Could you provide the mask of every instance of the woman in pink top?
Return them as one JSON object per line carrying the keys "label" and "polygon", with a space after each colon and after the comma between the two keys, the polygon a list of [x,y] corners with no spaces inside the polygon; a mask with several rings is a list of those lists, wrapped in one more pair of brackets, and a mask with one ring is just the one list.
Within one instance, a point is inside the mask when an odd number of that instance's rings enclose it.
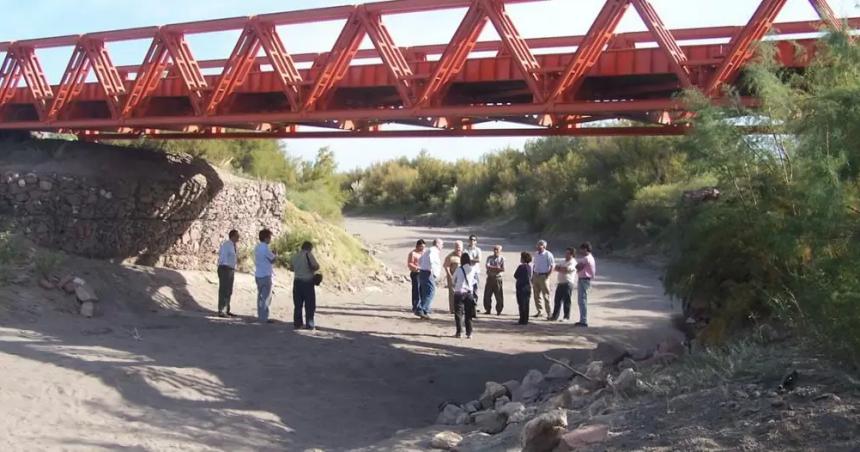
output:
{"label": "woman in pink top", "polygon": [[587,316],[587,297],[591,286],[591,282],[596,273],[596,263],[594,258],[591,253],[592,247],[588,241],[580,244],[576,267],[578,280],[578,305],[580,313],[580,320],[574,325],[578,327],[588,327]]}
{"label": "woman in pink top", "polygon": [[411,285],[412,307],[413,313],[416,313],[420,297],[419,270],[419,260],[423,254],[425,249],[425,242],[423,239],[419,239],[414,250],[410,251],[407,260],[407,265],[410,272]]}

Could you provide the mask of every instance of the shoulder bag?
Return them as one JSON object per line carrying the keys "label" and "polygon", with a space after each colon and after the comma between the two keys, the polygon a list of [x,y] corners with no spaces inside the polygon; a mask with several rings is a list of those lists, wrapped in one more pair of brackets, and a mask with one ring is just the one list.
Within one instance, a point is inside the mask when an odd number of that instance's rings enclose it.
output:
{"label": "shoulder bag", "polygon": [[[323,276],[320,272],[315,272],[312,277],[312,281],[315,286],[320,286],[323,280]],[[308,263],[309,269],[309,270],[313,271],[311,262],[309,257],[309,253],[305,255]]]}

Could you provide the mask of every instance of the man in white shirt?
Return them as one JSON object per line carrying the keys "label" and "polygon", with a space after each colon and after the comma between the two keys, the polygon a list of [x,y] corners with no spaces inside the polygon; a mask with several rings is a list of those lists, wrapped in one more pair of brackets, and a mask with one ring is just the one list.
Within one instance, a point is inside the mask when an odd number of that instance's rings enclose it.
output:
{"label": "man in white shirt", "polygon": [[231,311],[230,306],[230,302],[233,290],[235,270],[237,265],[237,244],[239,240],[239,234],[237,230],[231,230],[228,235],[228,239],[223,242],[219,250],[218,264],[217,271],[219,283],[218,312],[219,317],[235,316]]}
{"label": "man in white shirt", "polygon": [[477,245],[477,238],[474,234],[469,236],[469,242],[466,248],[466,252],[470,255],[470,258],[476,273],[473,291],[476,301],[478,298],[478,289],[480,277],[480,266],[482,261],[482,251]]}
{"label": "man in white shirt", "polygon": [[[537,312],[534,317],[541,317],[543,308],[545,306],[548,321],[551,317],[551,310],[549,300],[548,278],[554,267],[555,263],[553,254],[547,248],[547,242],[543,240],[539,240],[536,247],[537,251],[534,257],[533,264],[533,289],[535,300],[535,304]],[[543,305],[540,301],[543,300]]]}
{"label": "man in white shirt", "polygon": [[560,320],[566,322],[570,320],[571,302],[572,291],[576,283],[576,261],[574,258],[575,252],[573,248],[567,248],[565,254],[565,261],[555,266],[555,270],[558,275],[558,284],[556,288],[554,300],[554,308],[551,316],[551,320],[558,321],[563,307],[564,318]]}
{"label": "man in white shirt", "polygon": [[481,264],[479,263],[473,266],[468,253],[463,253],[461,257],[461,265],[455,272],[453,276],[453,282],[455,297],[455,310],[454,310],[456,330],[455,337],[460,338],[462,335],[462,326],[465,319],[466,338],[471,339],[473,330],[472,325],[472,318],[476,317],[476,300],[473,294],[473,286],[477,274],[475,268]]}
{"label": "man in white shirt", "polygon": [[269,307],[271,302],[272,286],[273,267],[276,257],[269,247],[272,237],[272,233],[269,229],[264,229],[259,232],[259,244],[254,248],[255,270],[255,277],[257,288],[257,299],[258,321],[262,323],[274,323],[269,318]]}
{"label": "man in white shirt", "polygon": [[432,301],[435,295],[436,287],[436,282],[441,273],[442,269],[441,250],[443,246],[443,241],[437,238],[433,240],[432,246],[428,247],[419,260],[419,270],[420,302],[417,311],[415,314],[423,319],[430,319]]}

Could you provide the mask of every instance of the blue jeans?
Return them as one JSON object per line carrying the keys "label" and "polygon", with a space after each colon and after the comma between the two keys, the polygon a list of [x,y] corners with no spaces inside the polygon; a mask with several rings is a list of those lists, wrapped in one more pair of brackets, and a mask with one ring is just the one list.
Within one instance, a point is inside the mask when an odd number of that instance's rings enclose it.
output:
{"label": "blue jeans", "polygon": [[[294,316],[294,327],[299,328],[303,326],[314,329],[315,325],[314,321],[316,304],[315,293],[315,287],[312,281],[304,281],[296,279],[293,286]],[[303,323],[302,309],[305,314]]]}
{"label": "blue jeans", "polygon": [[265,277],[256,277],[257,293],[257,304],[258,320],[262,322],[267,321],[269,316],[269,306],[271,302],[272,288],[272,276]]}
{"label": "blue jeans", "polygon": [[420,291],[419,272],[410,272],[411,287],[412,305],[412,309],[413,313],[417,311],[420,301]]}
{"label": "blue jeans", "polygon": [[588,293],[590,289],[591,283],[591,279],[580,279],[578,283],[578,305],[580,313],[580,322],[587,325],[587,303]]}
{"label": "blue jeans", "polygon": [[422,270],[419,274],[420,296],[420,300],[417,311],[417,314],[429,315],[431,312],[431,307],[433,299],[435,295],[436,287],[436,279],[431,272]]}

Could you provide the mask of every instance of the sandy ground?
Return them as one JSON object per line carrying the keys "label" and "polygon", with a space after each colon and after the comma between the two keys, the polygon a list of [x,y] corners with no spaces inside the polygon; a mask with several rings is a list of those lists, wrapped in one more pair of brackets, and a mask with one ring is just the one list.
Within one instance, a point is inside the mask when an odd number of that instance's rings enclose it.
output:
{"label": "sandy ground", "polygon": [[[574,329],[572,325],[537,321],[525,328],[515,325],[515,305],[512,280],[506,287],[506,307],[502,317],[481,316],[476,323],[476,337],[470,341],[453,339],[453,319],[441,312],[433,321],[421,321],[410,315],[408,285],[368,283],[358,294],[344,295],[321,292],[316,332],[293,332],[289,274],[278,274],[272,317],[285,323],[259,325],[252,322],[255,312],[253,280],[249,275],[237,275],[233,310],[244,317],[230,321],[213,317],[217,289],[215,273],[180,272],[72,259],[66,264],[95,287],[102,299],[98,318],[86,319],[74,314],[74,297],[28,285],[0,288],[0,450],[282,450],[371,448],[402,429],[419,428],[434,422],[437,406],[444,401],[467,401],[481,392],[484,382],[521,378],[530,368],[547,369],[542,353],[583,361],[599,341],[611,340],[643,348],[673,333],[669,319],[673,306],[662,295],[657,273],[651,270],[598,257],[600,276],[594,287],[589,330]],[[349,219],[346,227],[382,248],[380,256],[392,269],[402,272],[407,251],[418,237],[461,238],[463,230],[396,227],[383,220]],[[494,242],[505,244],[507,260],[513,263],[520,249],[531,249],[534,238],[481,237],[485,251]],[[444,293],[439,294],[435,308],[448,305]]]}

